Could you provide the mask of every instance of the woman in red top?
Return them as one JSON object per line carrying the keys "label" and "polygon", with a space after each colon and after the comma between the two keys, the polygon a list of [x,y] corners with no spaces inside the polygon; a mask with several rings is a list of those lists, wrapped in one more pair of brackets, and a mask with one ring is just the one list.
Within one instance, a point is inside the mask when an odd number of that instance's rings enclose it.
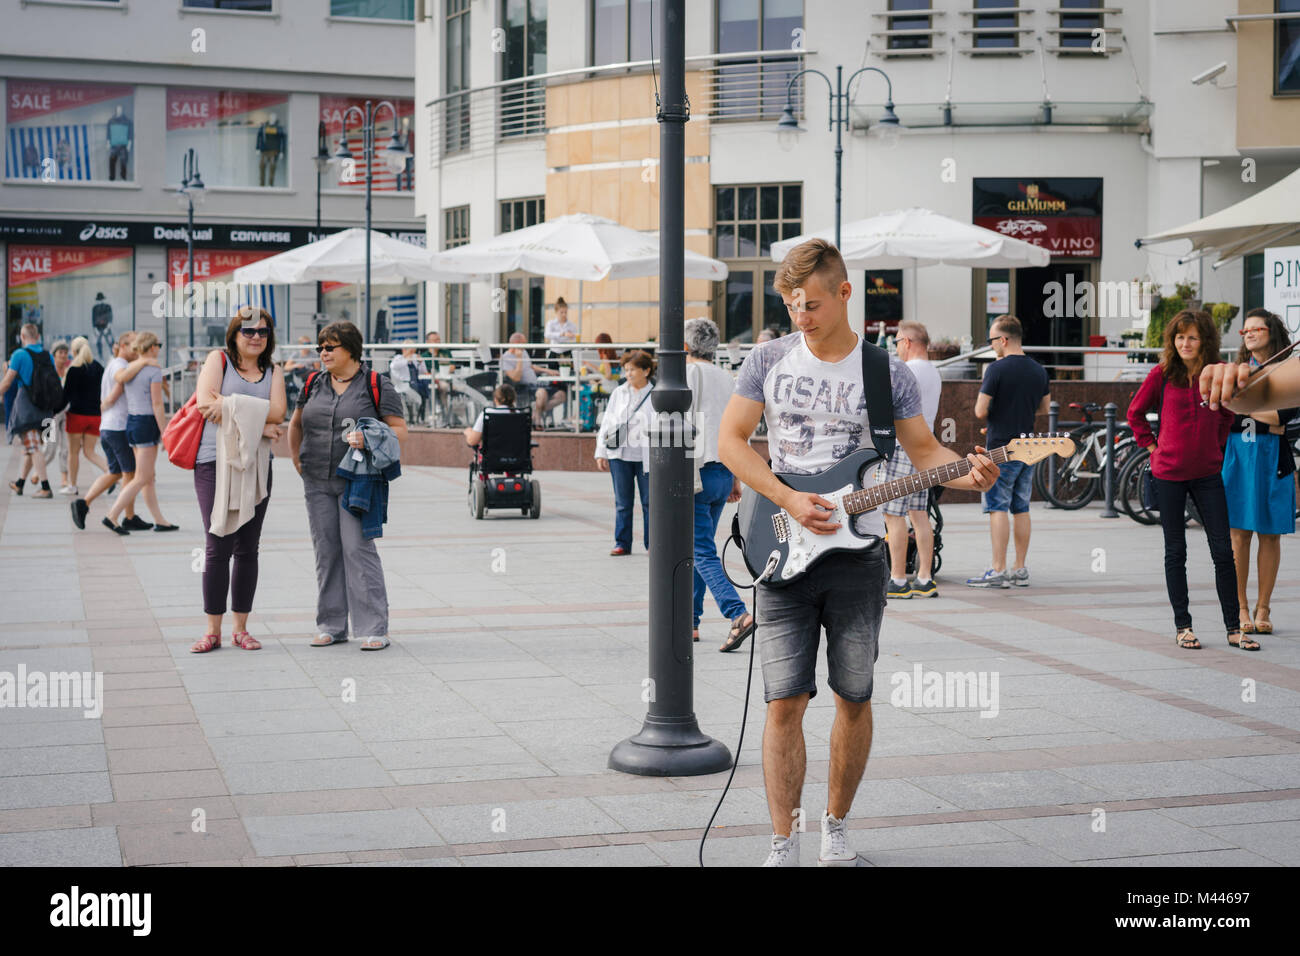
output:
{"label": "woman in red top", "polygon": [[[1185,507],[1188,494],[1192,495],[1206,532],[1215,572],[1216,588],[1229,644],[1256,651],[1260,645],[1241,633],[1234,561],[1230,537],[1226,497],[1221,474],[1224,449],[1233,418],[1230,411],[1202,406],[1198,379],[1204,367],[1219,361],[1220,337],[1216,325],[1206,312],[1185,310],[1175,315],[1164,330],[1164,349],[1159,366],[1150,373],[1128,408],[1128,418],[1138,444],[1152,448],[1151,465],[1164,535],[1166,587],[1174,613],[1177,645],[1190,650],[1202,647],[1192,630],[1187,584]],[[1159,435],[1154,434],[1145,416],[1154,406],[1159,413]]]}

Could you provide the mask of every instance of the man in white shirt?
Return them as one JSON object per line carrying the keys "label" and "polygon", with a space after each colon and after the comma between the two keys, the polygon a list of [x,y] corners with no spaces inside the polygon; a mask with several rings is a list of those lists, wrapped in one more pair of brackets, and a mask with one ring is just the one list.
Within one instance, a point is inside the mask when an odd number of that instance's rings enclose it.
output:
{"label": "man in white shirt", "polygon": [[410,343],[403,343],[402,353],[390,360],[389,371],[390,378],[395,389],[402,398],[408,423],[413,423],[418,420],[421,403],[420,397],[411,384],[412,374],[419,374],[412,366],[415,361],[415,346]]}
{"label": "man in white shirt", "polygon": [[[890,550],[891,580],[886,591],[889,599],[901,599],[938,597],[937,588],[931,577],[934,551],[934,537],[928,514],[928,490],[887,502],[883,508]],[[938,408],[942,383],[939,373],[928,359],[929,337],[926,327],[919,322],[908,320],[899,323],[896,341],[897,355],[913,373],[920,391],[922,416],[932,432]],[[890,461],[881,467],[880,481],[892,480],[912,474],[916,469],[901,446]],[[909,518],[914,529],[917,549],[916,578],[910,584],[905,576]]]}

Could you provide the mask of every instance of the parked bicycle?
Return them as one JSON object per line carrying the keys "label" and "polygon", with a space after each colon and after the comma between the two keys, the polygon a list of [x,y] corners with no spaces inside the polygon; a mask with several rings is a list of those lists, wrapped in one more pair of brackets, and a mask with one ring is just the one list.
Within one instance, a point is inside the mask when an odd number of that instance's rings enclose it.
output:
{"label": "parked bicycle", "polygon": [[[1069,407],[1078,411],[1084,419],[1068,433],[1076,445],[1075,454],[1067,459],[1054,458],[1041,460],[1035,467],[1033,478],[1035,489],[1040,496],[1058,508],[1072,510],[1083,508],[1104,491],[1104,471],[1108,459],[1113,454],[1117,474],[1137,447],[1128,424],[1116,423],[1114,448],[1107,448],[1105,423],[1093,421],[1093,415],[1104,408],[1096,403],[1071,403]],[[1077,423],[1064,423],[1069,428]],[[1052,480],[1047,477],[1054,472]]]}

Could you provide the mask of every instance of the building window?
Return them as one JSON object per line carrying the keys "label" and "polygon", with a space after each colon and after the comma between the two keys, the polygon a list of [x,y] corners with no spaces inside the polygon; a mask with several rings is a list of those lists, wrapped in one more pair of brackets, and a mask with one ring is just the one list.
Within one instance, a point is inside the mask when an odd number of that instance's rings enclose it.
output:
{"label": "building window", "polygon": [[330,16],[414,21],[414,0],[330,0]]}
{"label": "building window", "polygon": [[1094,40],[1093,31],[1104,28],[1104,17],[1101,0],[1060,0],[1060,7],[1064,12],[1059,13],[1060,39],[1060,47],[1064,50],[1080,50],[1090,53]]}
{"label": "building window", "polygon": [[[366,187],[367,172],[363,130],[365,98],[322,95],[319,99],[320,116],[326,128],[329,152],[333,153],[344,136],[354,161],[351,165],[341,164],[336,168],[329,184],[332,188],[363,192]],[[376,191],[409,191],[413,189],[414,156],[407,157],[398,169],[388,159],[386,148],[394,132],[394,117],[392,111],[385,107],[376,111],[374,141],[375,150],[372,189]],[[393,97],[390,101],[397,109],[397,126],[398,138],[409,152],[414,152],[412,125],[414,100]]]}
{"label": "building window", "polygon": [[[470,340],[469,283],[444,283],[444,310],[446,334],[449,341],[463,342]],[[469,214],[471,208],[467,205],[444,210],[444,250],[467,244],[470,240]]]}
{"label": "building window", "polygon": [[446,0],[445,45],[445,93],[449,96],[444,102],[444,155],[469,149],[470,125],[470,100],[468,90],[470,86],[470,0]]}
{"label": "building window", "polygon": [[[1274,95],[1300,95],[1300,18],[1289,20],[1280,20],[1275,23],[1275,72]],[[1300,0],[1275,0],[1275,12],[1300,14]]]}
{"label": "building window", "polygon": [[660,5],[659,0],[592,0],[592,65],[597,66],[628,62],[638,62],[652,59],[661,52]]}
{"label": "building window", "polygon": [[931,6],[930,0],[889,0],[889,10],[910,15],[889,16],[888,21],[888,31],[919,31],[917,36],[888,36],[887,49],[894,50],[930,49],[932,45],[930,31],[931,25],[931,17],[929,13]]}
{"label": "building window", "polygon": [[8,305],[4,354],[17,345],[20,324],[30,322],[37,325],[47,348],[55,341],[85,334],[102,365],[109,363],[115,338],[134,327],[133,278],[133,247],[85,246],[69,247],[9,242],[7,250]]}
{"label": "building window", "polygon": [[[718,119],[758,120],[778,117],[786,105],[789,80],[801,68],[799,56],[767,57],[761,60],[729,60],[715,69],[714,114]],[[717,52],[721,54],[800,49],[803,13],[801,0],[718,0]],[[801,106],[796,98],[796,111]]]}
{"label": "building window", "polygon": [[[976,10],[987,9],[997,9],[997,13],[976,14],[973,19],[973,28],[981,31],[1001,28],[1018,28],[1018,12],[1007,12],[1008,8],[1018,7],[1018,0],[975,0],[974,6]],[[973,46],[977,49],[988,49],[1011,48],[1018,46],[1018,33],[1013,29],[1010,33],[992,33],[978,32],[973,35]]]}
{"label": "building window", "polygon": [[251,12],[273,12],[273,0],[183,0],[183,7],[191,9],[228,10]]}
{"label": "building window", "polygon": [[289,184],[289,165],[286,158],[289,129],[289,94],[171,87],[166,90],[166,130],[165,171],[168,182],[180,183],[186,150],[196,149],[203,181],[209,186],[288,188]]}
{"label": "building window", "polygon": [[522,199],[504,200],[500,202],[499,233],[506,233],[544,222],[544,197],[535,197]]}
{"label": "building window", "polygon": [[752,342],[759,329],[769,327],[776,331],[790,331],[789,317],[781,298],[772,287],[777,265],[770,260],[771,244],[800,234],[802,224],[802,186],[798,184],[759,184],[715,187],[715,256],[727,263],[730,273],[722,288],[723,336],[730,342]]}
{"label": "building window", "polygon": [[[513,80],[543,74],[547,71],[547,0],[501,0],[500,22],[504,25],[505,41],[504,80]],[[500,93],[500,131],[503,138],[543,133],[545,128],[545,88],[537,81],[504,85]]]}
{"label": "building window", "polygon": [[136,155],[142,144],[136,142],[134,126],[134,86],[87,84],[8,79],[7,88],[5,143],[5,178],[50,183],[68,181],[135,181]]}

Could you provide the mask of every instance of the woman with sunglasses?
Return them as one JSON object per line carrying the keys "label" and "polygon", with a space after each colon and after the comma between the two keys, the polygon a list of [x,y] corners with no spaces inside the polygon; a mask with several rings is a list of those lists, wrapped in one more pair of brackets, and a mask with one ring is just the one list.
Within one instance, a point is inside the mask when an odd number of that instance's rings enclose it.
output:
{"label": "woman with sunglasses", "polygon": [[388,376],[377,375],[372,383],[371,372],[363,362],[363,343],[360,331],[351,322],[343,321],[324,326],[318,337],[322,368],[301,391],[289,428],[289,441],[294,463],[302,477],[315,561],[318,589],[316,635],[310,646],[321,647],[349,640],[349,630],[362,637],[361,650],[374,651],[388,647],[388,605],[383,567],[373,538],[363,535],[363,521],[344,504],[349,482],[335,473],[344,456],[365,448],[365,435],[356,426],[361,419],[380,419],[403,446],[408,435],[402,402]]}
{"label": "woman with sunglasses", "polygon": [[[1227,494],[1228,515],[1236,572],[1240,624],[1244,634],[1271,634],[1270,601],[1280,565],[1281,535],[1295,532],[1295,465],[1291,445],[1285,438],[1286,426],[1300,412],[1298,408],[1285,408],[1274,411],[1256,411],[1248,415],[1235,415],[1221,471]],[[1241,330],[1243,343],[1236,360],[1254,369],[1264,366],[1291,342],[1285,326],[1277,315],[1261,308],[1248,311]],[[1247,593],[1252,535],[1258,535],[1258,600],[1252,617]],[[1242,646],[1259,646],[1256,640],[1242,640]]]}
{"label": "woman with sunglasses", "polygon": [[208,353],[196,384],[196,406],[205,420],[194,471],[194,482],[206,538],[202,583],[204,610],[207,620],[205,636],[190,647],[192,653],[205,653],[221,646],[222,622],[229,593],[233,622],[232,644],[247,650],[261,649],[261,643],[249,634],[247,622],[258,582],[258,552],[261,532],[270,497],[271,476],[267,475],[267,495],[256,505],[251,519],[227,534],[217,535],[210,531],[217,481],[217,450],[224,396],[245,395],[270,402],[262,437],[275,441],[281,436],[287,405],[283,370],[272,362],[275,340],[273,320],[265,310],[245,306],[238,310],[227,328],[225,349]]}

